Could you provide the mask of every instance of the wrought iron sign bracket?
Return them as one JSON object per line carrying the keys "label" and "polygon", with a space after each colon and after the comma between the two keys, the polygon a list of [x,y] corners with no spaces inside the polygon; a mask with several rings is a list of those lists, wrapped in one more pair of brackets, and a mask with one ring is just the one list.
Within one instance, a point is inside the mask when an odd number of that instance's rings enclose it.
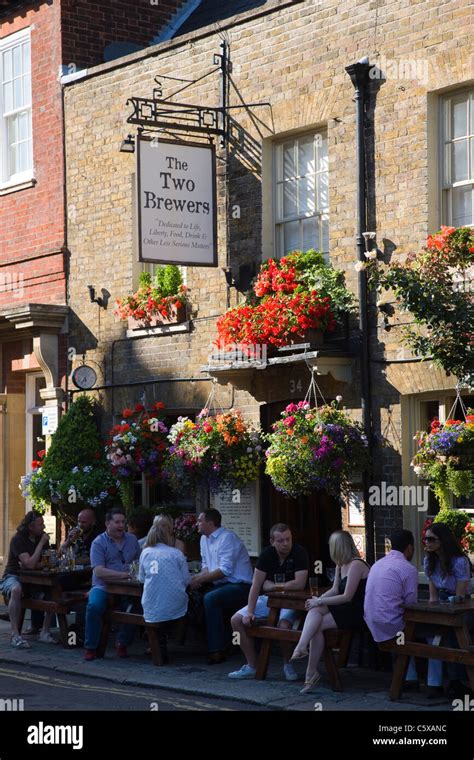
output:
{"label": "wrought iron sign bracket", "polygon": [[[232,65],[229,56],[228,43],[224,40],[220,43],[221,53],[214,55],[214,63],[215,67],[196,80],[183,80],[163,75],[156,77],[154,81],[157,86],[153,90],[153,98],[130,97],[126,103],[133,106],[133,111],[127,119],[127,123],[134,124],[146,130],[160,130],[173,133],[178,132],[187,132],[210,138],[214,136],[220,137],[220,146],[225,148],[229,140],[229,120],[228,113],[230,109],[269,105],[268,103],[244,104],[233,106],[228,106],[229,75],[232,71]],[[216,72],[220,71],[220,105],[216,107],[210,107],[171,101],[175,96]],[[163,90],[161,79],[170,79],[186,83],[180,88],[166,98],[162,98]]]}

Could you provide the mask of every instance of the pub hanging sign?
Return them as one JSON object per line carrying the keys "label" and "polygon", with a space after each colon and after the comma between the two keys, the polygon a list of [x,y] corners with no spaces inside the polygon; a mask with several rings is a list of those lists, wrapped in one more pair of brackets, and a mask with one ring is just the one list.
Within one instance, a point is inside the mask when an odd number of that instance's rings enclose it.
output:
{"label": "pub hanging sign", "polygon": [[166,141],[156,137],[151,138],[139,136],[137,149],[139,260],[145,262],[198,266],[217,266],[216,201],[215,158],[214,145]]}

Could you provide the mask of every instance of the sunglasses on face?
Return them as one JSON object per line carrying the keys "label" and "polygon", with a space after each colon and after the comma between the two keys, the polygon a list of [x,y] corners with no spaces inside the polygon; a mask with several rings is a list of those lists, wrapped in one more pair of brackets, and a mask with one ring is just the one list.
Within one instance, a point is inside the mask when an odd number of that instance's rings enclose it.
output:
{"label": "sunglasses on face", "polygon": [[426,536],[424,540],[425,540],[425,543],[431,543],[439,541],[439,539],[438,537],[430,536]]}

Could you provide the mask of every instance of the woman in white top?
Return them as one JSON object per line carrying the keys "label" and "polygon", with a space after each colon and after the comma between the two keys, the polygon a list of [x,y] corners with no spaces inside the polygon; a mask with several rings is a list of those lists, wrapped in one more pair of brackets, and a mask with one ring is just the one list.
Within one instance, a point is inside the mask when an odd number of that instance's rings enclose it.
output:
{"label": "woman in white top", "polygon": [[160,622],[174,620],[182,617],[186,614],[188,603],[188,596],[185,590],[191,580],[186,559],[182,552],[168,544],[168,535],[163,525],[158,523],[153,525],[148,534],[145,546],[140,556],[139,573],[139,579],[144,585],[141,601],[146,622]]}
{"label": "woman in white top", "polygon": [[155,517],[153,521],[153,525],[157,524],[157,523],[163,526],[167,537],[166,543],[170,546],[174,547],[186,555],[186,549],[183,541],[175,536],[174,527],[174,521],[172,517],[166,514],[160,514]]}

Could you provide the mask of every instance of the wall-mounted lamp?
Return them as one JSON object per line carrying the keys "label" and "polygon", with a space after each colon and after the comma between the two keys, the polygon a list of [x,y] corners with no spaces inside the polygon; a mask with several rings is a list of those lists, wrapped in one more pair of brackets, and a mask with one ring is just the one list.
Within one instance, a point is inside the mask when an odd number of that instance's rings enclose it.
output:
{"label": "wall-mounted lamp", "polygon": [[130,153],[134,153],[135,151],[135,141],[134,137],[130,134],[129,134],[126,139],[123,140],[121,144],[120,151],[121,152]]}
{"label": "wall-mounted lamp", "polygon": [[101,289],[102,297],[96,297],[96,293],[95,289],[93,285],[88,285],[87,287],[89,292],[90,302],[93,303],[97,303],[101,307],[105,309],[107,308],[108,301],[110,296],[109,292],[103,288]]}
{"label": "wall-mounted lamp", "polygon": [[239,265],[238,274],[234,277],[233,272],[231,267],[222,268],[226,281],[228,287],[234,287],[241,292],[245,292],[249,290],[256,272],[255,262],[247,262]]}

